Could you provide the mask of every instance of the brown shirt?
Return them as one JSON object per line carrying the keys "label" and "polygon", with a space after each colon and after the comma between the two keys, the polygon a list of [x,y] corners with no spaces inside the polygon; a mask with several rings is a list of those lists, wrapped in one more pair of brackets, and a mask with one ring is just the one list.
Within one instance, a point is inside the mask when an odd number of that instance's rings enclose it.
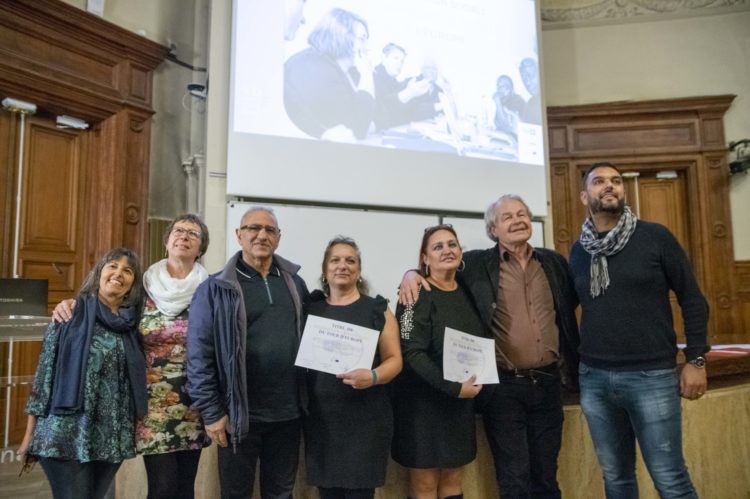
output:
{"label": "brown shirt", "polygon": [[495,338],[497,365],[502,369],[525,369],[538,368],[555,362],[559,356],[559,332],[555,322],[556,314],[551,290],[542,266],[533,250],[525,271],[515,256],[500,246],[500,266],[499,287],[492,322],[492,331]]}

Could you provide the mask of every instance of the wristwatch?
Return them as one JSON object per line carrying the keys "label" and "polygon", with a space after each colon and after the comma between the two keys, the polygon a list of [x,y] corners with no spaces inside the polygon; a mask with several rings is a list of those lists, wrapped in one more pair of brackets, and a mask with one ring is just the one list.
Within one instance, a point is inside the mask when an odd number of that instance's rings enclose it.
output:
{"label": "wristwatch", "polygon": [[699,356],[687,362],[695,367],[701,369],[705,368],[707,362],[705,357],[701,356]]}

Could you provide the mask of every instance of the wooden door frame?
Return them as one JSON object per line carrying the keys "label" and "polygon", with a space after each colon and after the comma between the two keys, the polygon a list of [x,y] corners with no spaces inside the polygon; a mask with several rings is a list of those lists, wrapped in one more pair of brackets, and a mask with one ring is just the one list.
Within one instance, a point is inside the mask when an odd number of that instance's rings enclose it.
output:
{"label": "wooden door frame", "polygon": [[713,96],[633,102],[620,102],[547,108],[554,243],[557,250],[567,255],[573,242],[577,239],[583,219],[575,203],[579,203],[580,181],[583,171],[595,161],[610,161],[625,171],[633,170],[644,171],[671,169],[685,172],[688,228],[690,233],[690,253],[695,272],[711,308],[709,334],[711,343],[745,342],[749,339],[742,333],[738,299],[733,274],[732,228],[729,201],[729,176],[726,158],[727,150],[723,126],[723,117],[735,95]]}
{"label": "wooden door frame", "polygon": [[[148,202],[149,157],[152,108],[152,88],[153,72],[169,53],[167,48],[58,0],[0,0],[0,98],[11,97],[35,103],[41,112],[51,116],[65,114],[81,118],[91,124],[87,157],[83,159],[82,175],[85,183],[83,268],[89,268],[98,256],[111,247],[123,245],[142,253],[146,246]],[[3,258],[2,275],[8,275],[7,258]]]}

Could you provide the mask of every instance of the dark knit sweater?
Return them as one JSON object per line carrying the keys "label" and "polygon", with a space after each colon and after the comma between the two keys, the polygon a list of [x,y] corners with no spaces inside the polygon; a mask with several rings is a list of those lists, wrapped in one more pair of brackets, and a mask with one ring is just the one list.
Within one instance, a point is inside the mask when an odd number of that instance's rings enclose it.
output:
{"label": "dark knit sweater", "polygon": [[593,367],[615,370],[649,370],[675,367],[677,347],[669,299],[669,289],[675,292],[682,311],[687,345],[685,352],[687,358],[692,359],[708,351],[707,340],[708,305],[698,286],[684,251],[671,233],[664,226],[639,220],[635,230],[625,247],[618,253],[607,258],[610,285],[602,295],[592,299],[590,292],[590,271],[591,257],[577,241],[572,248],[570,262],[574,276],[576,290],[582,307],[580,357],[582,362]]}

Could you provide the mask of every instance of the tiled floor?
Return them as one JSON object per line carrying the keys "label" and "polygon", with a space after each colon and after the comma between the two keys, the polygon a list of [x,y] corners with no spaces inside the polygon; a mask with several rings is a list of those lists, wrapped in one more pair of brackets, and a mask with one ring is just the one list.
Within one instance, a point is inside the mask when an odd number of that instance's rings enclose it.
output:
{"label": "tiled floor", "polygon": [[52,495],[43,471],[37,462],[31,472],[20,477],[18,475],[22,466],[17,462],[2,462],[0,465],[0,498],[15,499],[52,499]]}

